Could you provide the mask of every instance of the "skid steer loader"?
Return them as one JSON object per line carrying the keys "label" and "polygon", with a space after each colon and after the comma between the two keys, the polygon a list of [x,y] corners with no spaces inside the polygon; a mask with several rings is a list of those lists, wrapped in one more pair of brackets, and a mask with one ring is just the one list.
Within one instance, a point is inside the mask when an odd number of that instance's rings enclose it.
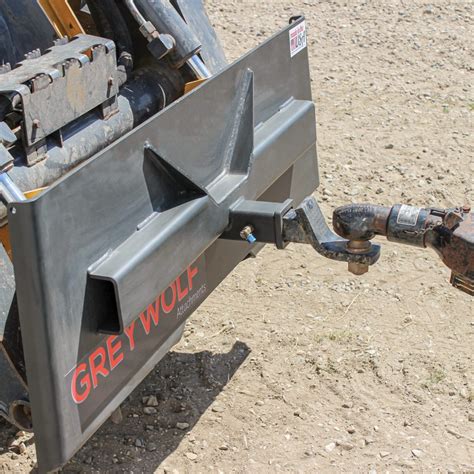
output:
{"label": "skid steer loader", "polygon": [[334,211],[334,232],[328,227],[312,193],[318,186],[314,103],[311,97],[305,18],[297,16],[279,33],[229,66],[200,0],[5,0],[0,3],[0,254],[0,414],[22,430],[34,430],[40,472],[48,472],[64,465],[180,339],[186,320],[241,260],[254,255],[268,242],[283,250],[290,242],[308,244],[323,256],[348,263],[350,272],[362,274],[379,259],[380,247],[370,241],[378,234],[397,242],[435,249],[452,272],[452,285],[472,295],[474,291],[474,219],[468,205],[454,209],[424,209],[401,205],[390,207],[352,204]]}

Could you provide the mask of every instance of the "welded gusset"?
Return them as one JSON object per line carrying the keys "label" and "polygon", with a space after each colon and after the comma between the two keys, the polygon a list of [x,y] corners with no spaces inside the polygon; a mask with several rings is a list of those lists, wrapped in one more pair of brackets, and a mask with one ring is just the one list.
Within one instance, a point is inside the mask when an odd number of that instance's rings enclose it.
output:
{"label": "welded gusset", "polygon": [[358,249],[352,249],[349,245],[349,240],[341,238],[333,232],[329,228],[321,211],[316,201],[313,197],[307,197],[298,208],[289,211],[283,218],[283,239],[287,244],[288,242],[309,244],[319,253],[327,258],[359,265],[364,267],[375,264],[378,260],[380,256],[380,245],[370,244]]}
{"label": "welded gusset", "polygon": [[457,288],[469,294],[474,296],[474,214],[470,212],[469,206],[450,209],[422,208],[404,205],[397,205],[390,207],[362,204],[351,204],[335,209],[333,217],[333,226],[338,235],[349,240],[351,246],[362,245],[377,235],[384,236],[391,241],[423,248],[429,247],[435,250],[446,266],[452,270],[451,283]]}

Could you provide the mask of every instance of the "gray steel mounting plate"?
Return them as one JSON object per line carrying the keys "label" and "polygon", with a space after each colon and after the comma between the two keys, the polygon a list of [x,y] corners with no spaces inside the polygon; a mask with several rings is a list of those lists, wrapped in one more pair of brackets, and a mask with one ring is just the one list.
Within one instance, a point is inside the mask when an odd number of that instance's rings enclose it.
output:
{"label": "gray steel mounting plate", "polygon": [[11,205],[9,211],[18,300],[39,466],[42,471],[53,470],[64,464],[115,410],[179,338],[185,320],[241,260],[260,247],[243,242],[219,239],[229,224],[230,209],[243,199],[282,202],[290,198],[297,205],[318,186],[314,106],[312,102],[307,50],[290,51],[290,32],[304,21],[299,20],[82,165],[33,200]]}

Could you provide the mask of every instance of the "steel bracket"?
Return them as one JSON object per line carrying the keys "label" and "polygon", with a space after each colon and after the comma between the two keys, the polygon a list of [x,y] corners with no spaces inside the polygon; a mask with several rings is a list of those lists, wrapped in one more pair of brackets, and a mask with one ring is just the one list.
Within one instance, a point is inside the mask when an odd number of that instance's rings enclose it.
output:
{"label": "steel bracket", "polygon": [[283,220],[283,240],[287,242],[310,244],[318,253],[329,259],[351,263],[357,263],[367,265],[373,265],[378,261],[381,249],[379,245],[373,244],[365,252],[359,253],[354,253],[348,246],[349,241],[338,236],[330,229],[318,204],[314,197],[307,197],[296,209],[292,210],[286,214]]}
{"label": "steel bracket", "polygon": [[283,249],[289,244],[283,240],[283,218],[293,206],[293,200],[289,199],[282,203],[276,203],[257,201],[250,201],[244,200],[239,202],[230,212],[230,225],[224,234],[220,237],[224,239],[237,240],[242,239],[240,233],[246,226],[250,226],[258,243],[274,243],[279,249]]}

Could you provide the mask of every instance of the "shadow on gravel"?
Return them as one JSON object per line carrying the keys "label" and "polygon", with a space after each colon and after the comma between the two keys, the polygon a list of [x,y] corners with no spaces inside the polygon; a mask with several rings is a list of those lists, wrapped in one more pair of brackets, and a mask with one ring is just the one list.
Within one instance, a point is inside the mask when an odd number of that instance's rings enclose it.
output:
{"label": "shadow on gravel", "polygon": [[88,442],[62,471],[67,472],[115,471],[153,472],[179,445],[183,439],[213,402],[248,356],[250,352],[249,346],[241,342],[236,342],[228,353],[213,353],[206,351],[194,354],[171,352],[159,363],[153,371],[122,405],[123,420],[117,425],[109,420]]}

